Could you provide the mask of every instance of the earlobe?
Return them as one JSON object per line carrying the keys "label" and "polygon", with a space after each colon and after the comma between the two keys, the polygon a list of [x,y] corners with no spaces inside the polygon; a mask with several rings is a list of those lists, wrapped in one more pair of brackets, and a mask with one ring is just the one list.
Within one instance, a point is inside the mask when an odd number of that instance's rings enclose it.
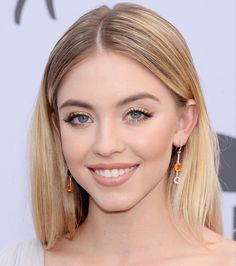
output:
{"label": "earlobe", "polygon": [[178,147],[181,146],[185,145],[187,141],[193,130],[197,124],[198,120],[198,113],[196,103],[193,99],[190,99],[182,110],[181,110],[179,119],[178,128],[178,129],[174,137],[173,144],[173,145]]}

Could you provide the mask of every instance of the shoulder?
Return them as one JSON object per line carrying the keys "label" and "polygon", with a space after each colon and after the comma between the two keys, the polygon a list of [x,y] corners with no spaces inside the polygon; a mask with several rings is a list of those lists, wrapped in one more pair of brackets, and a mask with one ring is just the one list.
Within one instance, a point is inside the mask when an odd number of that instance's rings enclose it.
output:
{"label": "shoulder", "polygon": [[236,242],[232,240],[226,238],[209,230],[205,232],[208,237],[209,241],[213,243],[209,245],[209,250],[215,260],[215,265],[234,266],[236,265]]}
{"label": "shoulder", "polygon": [[41,244],[37,239],[33,239],[31,240],[25,241],[12,246],[10,246],[0,249],[0,266],[33,266],[31,265],[38,266],[42,266],[43,264],[43,249]]}
{"label": "shoulder", "polygon": [[220,242],[217,249],[216,247],[216,250],[218,254],[219,259],[222,261],[222,265],[229,266],[235,266],[236,264],[236,242],[228,239],[223,239],[221,243]]}

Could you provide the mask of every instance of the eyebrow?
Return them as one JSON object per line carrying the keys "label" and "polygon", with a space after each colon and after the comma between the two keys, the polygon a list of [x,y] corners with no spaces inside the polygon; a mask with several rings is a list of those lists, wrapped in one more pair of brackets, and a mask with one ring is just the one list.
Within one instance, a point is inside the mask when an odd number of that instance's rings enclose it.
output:
{"label": "eyebrow", "polygon": [[[155,101],[160,103],[160,101],[158,98],[151,94],[147,93],[140,93],[138,94],[133,95],[126,97],[128,98],[123,99],[116,104],[116,107],[120,107],[125,105],[131,102],[136,101],[142,99],[151,99]],[[82,107],[94,111],[94,109],[92,105],[88,103],[79,100],[70,99],[66,101],[59,107],[59,111],[60,110],[66,107],[71,106]]]}

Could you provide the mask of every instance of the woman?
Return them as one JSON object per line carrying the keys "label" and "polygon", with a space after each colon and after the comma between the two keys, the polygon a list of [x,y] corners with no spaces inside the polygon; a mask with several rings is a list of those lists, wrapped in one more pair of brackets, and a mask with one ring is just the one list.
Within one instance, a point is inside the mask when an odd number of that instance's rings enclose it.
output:
{"label": "woman", "polygon": [[218,161],[218,149],[216,137],[211,128],[196,71],[184,39],[174,26],[152,11],[135,4],[125,3],[116,5],[113,9],[103,6],[85,14],[73,25],[57,43],[50,56],[45,72],[33,120],[32,145],[32,191],[34,223],[38,240],[22,244],[14,249],[2,251],[0,258],[1,265],[22,265],[12,262],[17,260],[26,265],[107,265],[235,265],[235,243],[223,237],[219,201],[220,185],[217,177]]}

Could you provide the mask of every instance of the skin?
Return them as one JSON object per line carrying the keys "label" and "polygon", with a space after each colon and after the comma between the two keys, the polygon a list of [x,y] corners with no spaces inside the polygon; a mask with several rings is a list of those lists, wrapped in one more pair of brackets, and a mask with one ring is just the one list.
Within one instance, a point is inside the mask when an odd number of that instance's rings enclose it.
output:
{"label": "skin", "polygon": [[[221,265],[220,261],[227,265],[232,264],[233,243],[207,229],[203,233],[209,239],[218,242],[208,250],[203,249],[190,234],[186,239],[181,236],[171,221],[167,206],[166,189],[167,170],[169,166],[172,148],[186,143],[197,121],[197,112],[194,100],[189,100],[185,107],[178,107],[168,89],[150,72],[134,60],[112,52],[104,51],[93,55],[74,67],[72,71],[66,75],[58,93],[59,121],[57,126],[61,139],[63,151],[68,167],[73,177],[90,195],[90,204],[88,216],[84,223],[80,226],[75,238],[71,241],[63,239],[57,243],[53,249],[45,252],[45,265],[158,265]],[[140,165],[129,180],[120,186],[112,187],[105,187],[96,183],[86,166],[97,163],[116,163],[118,162],[136,163]],[[145,98],[130,102],[117,108],[116,103],[130,96],[144,92],[154,95],[159,100]],[[69,105],[62,107],[69,100],[80,100],[93,106],[93,110],[78,106]],[[147,119],[141,120],[145,115],[139,110],[145,110],[153,115]],[[137,113],[128,113],[131,108],[139,108]],[[68,117],[75,113],[77,116],[68,122]],[[87,115],[77,117],[78,113]]]}

